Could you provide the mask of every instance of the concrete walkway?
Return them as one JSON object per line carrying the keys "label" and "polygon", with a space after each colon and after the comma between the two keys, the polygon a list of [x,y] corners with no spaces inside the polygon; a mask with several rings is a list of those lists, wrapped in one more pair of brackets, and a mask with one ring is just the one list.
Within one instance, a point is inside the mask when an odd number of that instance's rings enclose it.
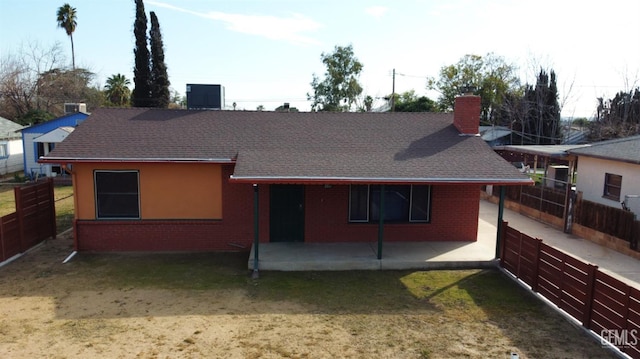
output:
{"label": "concrete walkway", "polygon": [[[357,243],[261,243],[259,249],[259,269],[288,271],[309,270],[355,270],[481,268],[494,265],[497,225],[498,205],[482,200],[480,206],[478,242],[406,242],[384,243],[381,260],[377,259],[377,242]],[[579,259],[596,265],[604,272],[640,289],[640,261],[628,256],[573,235],[566,234],[559,230],[505,208],[503,216],[510,226],[532,237],[540,238],[546,243]],[[249,269],[253,269],[254,261],[254,252],[252,248],[248,264]]]}

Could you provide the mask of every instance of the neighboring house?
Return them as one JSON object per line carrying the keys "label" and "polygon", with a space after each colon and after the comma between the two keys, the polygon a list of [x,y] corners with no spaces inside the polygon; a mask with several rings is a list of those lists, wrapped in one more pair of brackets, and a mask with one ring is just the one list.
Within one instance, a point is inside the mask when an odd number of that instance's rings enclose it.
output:
{"label": "neighboring house", "polygon": [[[583,199],[621,209],[621,204],[627,196],[640,196],[640,136],[631,137],[593,143],[589,146],[570,150],[569,153],[578,156],[578,171],[576,189],[582,193]],[[640,216],[640,212],[635,214]]]}
{"label": "neighboring house", "polygon": [[477,239],[481,185],[513,185],[532,184],[531,180],[499,156],[477,135],[480,110],[480,97],[463,96],[456,99],[455,113],[336,113],[166,110],[137,108],[99,109],[41,161],[71,167],[76,204],[74,224],[75,248],[80,251],[174,251],[249,250],[256,237],[262,242],[305,242],[312,243],[398,241],[473,241]]}
{"label": "neighboring house", "polygon": [[511,144],[512,136],[512,131],[508,127],[500,126],[479,126],[479,132],[483,140],[492,147],[497,146],[507,145]]}
{"label": "neighboring house", "polygon": [[23,164],[22,160],[23,156],[23,148],[21,136],[19,132],[24,126],[18,124],[2,117],[0,117],[0,175],[6,175],[4,174],[19,172],[23,170]]}
{"label": "neighboring house", "polygon": [[23,157],[25,176],[34,179],[40,177],[51,177],[63,174],[60,164],[41,164],[37,162],[39,158],[49,153],[54,147],[68,136],[73,130],[78,125],[89,116],[87,113],[80,112],[76,112],[45,122],[41,123],[22,129]]}

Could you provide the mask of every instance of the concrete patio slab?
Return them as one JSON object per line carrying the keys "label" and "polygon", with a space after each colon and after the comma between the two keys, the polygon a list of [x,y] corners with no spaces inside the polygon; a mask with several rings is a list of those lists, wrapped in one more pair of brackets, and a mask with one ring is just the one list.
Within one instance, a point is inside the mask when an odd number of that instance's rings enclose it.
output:
{"label": "concrete patio slab", "polygon": [[[382,270],[484,268],[495,265],[498,205],[482,200],[480,204],[478,238],[477,242],[458,242],[444,241],[422,242],[387,242],[383,243],[382,260],[377,260],[377,241],[362,243],[261,243],[259,249],[259,270],[293,271],[318,270]],[[548,244],[583,261],[597,265],[604,272],[635,287],[640,289],[640,261],[631,257],[582,238],[566,233],[549,225],[537,221],[505,208],[503,216],[510,226],[530,236],[539,238]],[[249,269],[253,269],[254,259],[252,249],[248,263]]]}
{"label": "concrete patio slab", "polygon": [[[494,218],[490,218],[493,214],[490,210],[484,213],[481,206],[479,223],[478,240],[474,242],[438,241],[426,242],[387,242],[383,243],[382,260],[377,258],[377,240],[364,243],[259,243],[259,270],[294,271],[321,270],[382,270],[486,268],[495,265],[495,254],[497,213]],[[248,262],[249,269],[253,271],[254,261],[254,249],[252,248]]]}

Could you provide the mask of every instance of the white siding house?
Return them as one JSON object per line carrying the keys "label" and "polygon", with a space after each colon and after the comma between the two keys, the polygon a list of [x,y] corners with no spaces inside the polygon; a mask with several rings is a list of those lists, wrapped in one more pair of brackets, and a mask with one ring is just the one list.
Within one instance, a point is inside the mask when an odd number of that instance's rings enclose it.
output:
{"label": "white siding house", "polygon": [[[614,207],[621,208],[627,196],[640,195],[640,135],[627,138],[599,142],[587,147],[571,150],[569,152],[578,156],[578,166],[576,186],[577,191],[582,192],[583,199],[594,202]],[[640,216],[640,212],[635,214]]]}
{"label": "white siding house", "polygon": [[46,155],[60,142],[78,125],[88,117],[87,113],[78,112],[70,114],[25,128],[21,131],[24,149],[24,171],[26,176],[30,178],[49,177],[62,174],[61,166],[52,164],[42,164],[38,163],[38,158]]}
{"label": "white siding house", "polygon": [[0,116],[0,175],[4,175],[10,173],[19,172],[23,170],[23,147],[21,135],[19,131],[24,127]]}

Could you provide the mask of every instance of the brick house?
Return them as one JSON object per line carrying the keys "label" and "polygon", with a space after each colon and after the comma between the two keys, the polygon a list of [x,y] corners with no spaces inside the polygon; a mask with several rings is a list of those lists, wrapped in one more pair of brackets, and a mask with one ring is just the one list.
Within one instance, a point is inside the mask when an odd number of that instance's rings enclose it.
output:
{"label": "brick house", "polygon": [[470,95],[457,98],[455,113],[304,113],[173,110],[130,108],[97,110],[49,154],[40,160],[45,163],[62,163],[72,174],[76,205],[74,227],[76,251],[191,251],[250,250],[252,242],[302,241],[310,243],[375,241],[384,229],[384,241],[476,241],[481,185],[528,185],[532,181],[491,150],[477,134],[481,99]]}

